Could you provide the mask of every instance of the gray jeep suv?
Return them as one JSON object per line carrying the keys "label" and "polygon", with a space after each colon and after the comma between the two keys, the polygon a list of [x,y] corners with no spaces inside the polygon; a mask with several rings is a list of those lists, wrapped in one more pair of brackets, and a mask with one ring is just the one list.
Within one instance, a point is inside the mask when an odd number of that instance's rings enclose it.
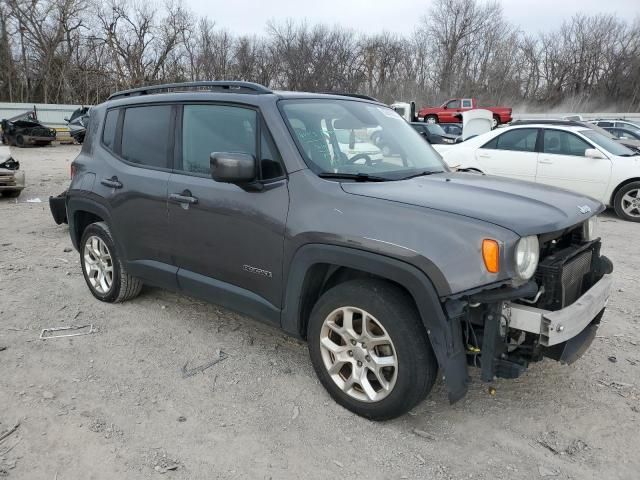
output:
{"label": "gray jeep suv", "polygon": [[[266,322],[308,342],[311,360],[323,385],[339,404],[370,419],[389,419],[405,413],[428,395],[439,371],[452,403],[465,395],[469,384],[468,366],[479,367],[483,381],[520,376],[530,363],[549,357],[567,363],[577,360],[593,339],[609,296],[611,263],[600,254],[600,240],[594,237],[595,216],[605,208],[599,202],[564,190],[490,176],[449,171],[435,151],[399,116],[384,104],[357,96],[278,92],[247,82],[201,82],[147,87],[113,94],[105,103],[92,108],[85,143],[72,165],[73,176],[65,201],[71,239],[79,251],[84,277],[93,296],[105,302],[121,302],[137,296],[144,283],[187,293]],[[385,151],[377,151],[371,136],[384,140]]]}

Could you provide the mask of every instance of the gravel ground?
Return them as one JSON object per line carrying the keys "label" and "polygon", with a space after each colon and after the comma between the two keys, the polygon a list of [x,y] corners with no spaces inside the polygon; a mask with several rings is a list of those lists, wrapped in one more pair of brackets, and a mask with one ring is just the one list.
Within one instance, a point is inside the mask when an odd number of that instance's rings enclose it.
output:
{"label": "gravel ground", "polygon": [[[612,213],[603,214],[599,228],[604,241],[603,251],[615,262],[614,291],[597,339],[583,358],[571,367],[547,361],[533,365],[519,380],[497,380],[493,396],[474,371],[474,381],[466,398],[451,407],[439,382],[430,396],[410,414],[391,422],[375,423],[356,416],[336,405],[315,378],[305,345],[255,321],[185,296],[149,287],[137,299],[121,305],[101,304],[90,295],[81,274],[77,252],[72,250],[67,227],[54,225],[48,208],[47,197],[62,192],[68,183],[69,165],[79,147],[55,146],[36,149],[13,149],[27,175],[28,186],[18,199],[0,199],[0,436],[19,422],[18,428],[0,441],[0,476],[19,479],[140,479],[169,477],[174,479],[415,478],[451,479],[472,478],[495,479],[637,479],[640,471],[640,402],[640,313],[637,289],[640,279],[637,234],[640,225],[619,221]],[[42,328],[93,323],[96,334],[42,341],[38,339]],[[192,377],[184,378],[180,370],[201,365],[215,358],[219,349],[229,357]],[[38,197],[43,203],[27,203]]]}

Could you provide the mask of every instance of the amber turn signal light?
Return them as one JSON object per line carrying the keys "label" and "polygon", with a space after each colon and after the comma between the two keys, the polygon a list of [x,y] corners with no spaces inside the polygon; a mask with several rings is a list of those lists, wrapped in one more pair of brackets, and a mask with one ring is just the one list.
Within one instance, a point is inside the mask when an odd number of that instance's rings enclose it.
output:
{"label": "amber turn signal light", "polygon": [[497,241],[492,239],[484,239],[482,243],[482,254],[485,266],[488,272],[493,273],[499,273],[499,268],[500,248]]}

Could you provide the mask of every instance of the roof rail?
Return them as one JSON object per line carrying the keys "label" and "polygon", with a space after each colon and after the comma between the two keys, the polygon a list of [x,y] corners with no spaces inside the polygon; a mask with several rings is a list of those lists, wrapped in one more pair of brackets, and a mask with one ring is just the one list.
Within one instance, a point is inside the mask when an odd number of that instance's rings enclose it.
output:
{"label": "roof rail", "polygon": [[377,99],[371,96],[362,94],[355,93],[351,93],[337,92],[325,91],[327,92],[320,92],[318,93],[324,94],[342,96],[357,98],[373,101],[380,103],[381,102]]}
{"label": "roof rail", "polygon": [[166,93],[195,90],[206,91],[230,91],[233,93],[243,93],[264,94],[273,93],[271,90],[257,83],[240,81],[197,81],[195,82],[189,82],[154,85],[136,88],[117,92],[110,95],[107,100],[112,100],[118,98],[159,93]]}

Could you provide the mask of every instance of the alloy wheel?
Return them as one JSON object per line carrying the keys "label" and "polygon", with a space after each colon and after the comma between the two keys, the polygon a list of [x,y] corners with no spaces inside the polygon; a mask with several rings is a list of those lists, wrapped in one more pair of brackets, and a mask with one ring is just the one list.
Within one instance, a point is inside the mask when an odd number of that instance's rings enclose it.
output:
{"label": "alloy wheel", "polygon": [[113,283],[113,262],[111,254],[108,248],[103,240],[97,236],[90,236],[86,241],[83,250],[83,255],[86,273],[88,279],[90,284],[95,291],[101,294],[106,294],[111,290]]}
{"label": "alloy wheel", "polygon": [[370,403],[382,400],[392,392],[396,382],[398,371],[398,360],[396,350],[390,337],[381,323],[367,311],[354,307],[341,307],[330,313],[323,322],[320,334],[321,353],[324,365],[334,383],[349,396],[359,401]]}
{"label": "alloy wheel", "polygon": [[632,189],[625,193],[621,200],[621,205],[624,212],[628,215],[632,217],[640,217],[640,189]]}

